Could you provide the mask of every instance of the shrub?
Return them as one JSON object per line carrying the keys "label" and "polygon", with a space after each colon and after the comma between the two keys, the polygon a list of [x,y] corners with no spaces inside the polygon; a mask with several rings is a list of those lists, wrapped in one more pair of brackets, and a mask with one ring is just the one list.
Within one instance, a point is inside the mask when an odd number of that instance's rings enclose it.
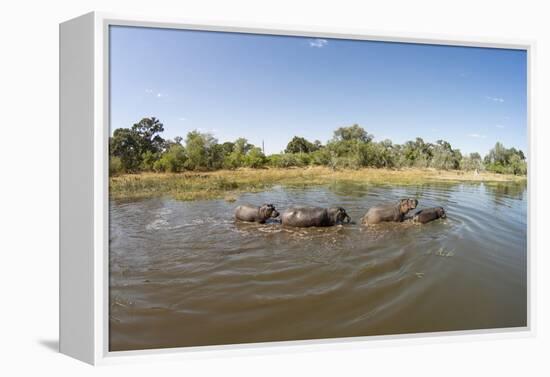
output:
{"label": "shrub", "polygon": [[187,158],[185,152],[185,148],[178,144],[173,144],[159,159],[155,162],[153,167],[155,171],[162,172],[178,172],[183,171]]}
{"label": "shrub", "polygon": [[146,151],[146,152],[142,154],[141,170],[148,171],[153,171],[155,162],[159,160],[159,156],[160,157],[158,153],[154,153],[150,151]]}
{"label": "shrub", "polygon": [[334,169],[354,169],[354,170],[358,169],[362,166],[360,162],[357,158],[358,157],[334,157],[331,159],[330,166]]}
{"label": "shrub", "polygon": [[328,148],[322,148],[311,153],[310,156],[310,164],[320,166],[327,166],[330,164],[331,158],[331,154]]}
{"label": "shrub", "polygon": [[282,154],[281,157],[281,167],[299,167],[303,166],[303,163],[301,159],[295,154]]}
{"label": "shrub", "polygon": [[260,168],[264,166],[266,162],[266,158],[260,148],[257,147],[253,147],[247,154],[244,159],[244,165],[251,168]]}
{"label": "shrub", "polygon": [[120,158],[115,156],[110,156],[109,163],[109,172],[110,176],[113,176],[118,175],[124,172],[123,166],[122,162]]}
{"label": "shrub", "polygon": [[304,166],[303,160],[299,159],[296,154],[288,153],[283,154],[278,154],[269,156],[268,160],[268,164],[273,167],[283,168],[294,167]]}
{"label": "shrub", "polygon": [[235,169],[241,167],[243,163],[243,155],[237,151],[233,151],[224,158],[223,164],[222,166],[226,169]]}

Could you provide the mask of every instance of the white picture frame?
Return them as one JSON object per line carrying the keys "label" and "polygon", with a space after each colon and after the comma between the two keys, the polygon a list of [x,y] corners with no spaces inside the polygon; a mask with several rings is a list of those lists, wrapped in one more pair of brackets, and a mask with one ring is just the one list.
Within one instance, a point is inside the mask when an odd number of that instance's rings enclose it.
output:
{"label": "white picture frame", "polygon": [[[534,336],[533,284],[534,230],[533,224],[536,196],[535,190],[534,163],[535,129],[533,123],[533,55],[536,47],[533,41],[427,35],[416,33],[382,33],[358,30],[319,28],[305,26],[259,25],[228,22],[205,23],[198,21],[93,12],[60,24],[60,352],[91,364],[103,364],[134,361],[241,354],[260,354],[272,352],[294,352],[298,349],[316,350],[328,347],[335,349],[378,346],[382,343],[398,344],[427,342],[468,341],[478,339]],[[156,350],[110,352],[108,348],[108,172],[109,104],[108,66],[109,43],[108,32],[111,25],[266,34],[432,44],[518,49],[527,51],[528,73],[528,149],[527,153],[528,167],[527,292],[527,326],[518,328],[427,333],[411,335],[396,335],[247,344],[239,345],[191,347]]]}

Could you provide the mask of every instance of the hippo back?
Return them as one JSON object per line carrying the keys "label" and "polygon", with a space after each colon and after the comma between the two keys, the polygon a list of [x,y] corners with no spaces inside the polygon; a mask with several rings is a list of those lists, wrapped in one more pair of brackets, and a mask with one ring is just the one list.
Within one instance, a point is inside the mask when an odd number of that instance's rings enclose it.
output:
{"label": "hippo back", "polygon": [[424,209],[417,211],[413,217],[413,221],[415,222],[424,224],[437,219],[446,217],[445,210],[441,207],[434,208],[430,208]]}
{"label": "hippo back", "polygon": [[243,204],[245,205],[239,205],[235,210],[235,218],[236,220],[247,221],[252,222],[257,220],[258,218],[258,207],[253,206],[248,204]]}
{"label": "hippo back", "polygon": [[368,210],[362,221],[364,223],[375,224],[380,222],[391,221],[399,221],[403,218],[399,210],[399,204],[389,204],[387,205],[382,205],[373,207]]}
{"label": "hippo back", "polygon": [[328,219],[327,211],[325,208],[315,207],[291,207],[283,212],[281,216],[281,221],[283,225],[299,227],[326,226]]}

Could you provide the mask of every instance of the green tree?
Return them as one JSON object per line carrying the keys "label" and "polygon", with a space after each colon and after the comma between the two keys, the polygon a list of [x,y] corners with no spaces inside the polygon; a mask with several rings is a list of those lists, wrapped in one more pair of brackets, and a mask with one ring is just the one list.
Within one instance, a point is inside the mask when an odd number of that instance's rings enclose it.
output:
{"label": "green tree", "polygon": [[161,153],[156,153],[149,151],[144,151],[146,152],[142,153],[141,157],[142,163],[141,161],[140,169],[144,171],[150,171],[154,170],[154,166],[155,162],[159,160]]}
{"label": "green tree", "polygon": [[224,143],[224,151],[228,150],[231,145],[232,147],[231,152],[225,155],[223,162],[223,167],[229,169],[234,169],[248,165],[247,164],[246,157],[249,152],[254,148],[254,145],[250,144],[247,139],[243,138],[239,138],[233,143]]}
{"label": "green tree", "polygon": [[453,169],[459,169],[462,156],[459,150],[454,150],[451,145],[451,144],[446,141],[442,140],[438,140],[435,145],[432,146],[431,152],[430,167],[446,170]]}
{"label": "green tree", "polygon": [[124,171],[122,164],[122,162],[120,158],[115,156],[110,156],[109,161],[109,172],[110,176],[114,176],[123,173]]}
{"label": "green tree", "polygon": [[507,149],[501,142],[497,142],[494,148],[491,149],[484,159],[485,166],[487,170],[497,173],[524,175],[527,173],[527,164],[525,160],[525,156],[523,152],[514,148]]}
{"label": "green tree", "polygon": [[224,156],[226,156],[230,154],[234,149],[235,143],[231,142],[225,142],[221,145]]}
{"label": "green tree", "polygon": [[470,171],[482,171],[484,168],[483,162],[481,157],[479,153],[475,152],[468,155],[463,156],[460,164],[460,168],[463,170]]}
{"label": "green tree", "polygon": [[386,140],[377,143],[373,142],[364,144],[363,151],[364,158],[362,166],[366,166],[380,168],[392,168],[395,164],[394,147],[390,140]]}
{"label": "green tree", "polygon": [[264,166],[266,162],[266,158],[261,149],[257,147],[252,147],[254,148],[250,149],[246,156],[245,155],[244,162],[245,166],[252,168],[260,168]]}
{"label": "green tree", "polygon": [[324,166],[328,166],[330,163],[332,156],[331,151],[327,148],[322,147],[309,154],[311,155],[311,164],[313,165]]}
{"label": "green tree", "polygon": [[184,170],[185,163],[187,159],[185,148],[179,143],[173,143],[169,148],[154,164],[154,170],[162,172],[180,172]]}
{"label": "green tree", "polygon": [[524,158],[522,158],[523,153],[514,153],[510,158],[509,163],[510,169],[512,174],[517,175],[526,175],[527,173],[527,165]]}
{"label": "green tree", "polygon": [[179,145],[183,146],[182,142],[183,140],[183,138],[179,136],[175,136],[173,140],[166,140],[164,143],[164,151],[166,151],[173,145]]}
{"label": "green tree", "polygon": [[356,141],[369,142],[373,139],[373,135],[369,134],[361,127],[357,123],[349,127],[341,127],[334,131],[333,141],[337,142],[340,141]]}
{"label": "green tree", "polygon": [[188,132],[185,143],[185,148],[187,156],[187,159],[185,163],[185,167],[190,170],[207,170],[215,168],[219,164],[221,167],[221,156],[220,149],[215,147],[217,144],[217,140],[210,133],[201,133],[196,130]]}
{"label": "green tree", "polygon": [[164,125],[157,119],[154,117],[150,118],[143,118],[137,123],[132,126],[132,130],[138,135],[140,147],[140,150],[143,155],[147,150],[155,154],[163,150],[165,141],[160,135],[164,130]]}
{"label": "green tree", "polygon": [[283,168],[294,167],[298,167],[303,166],[303,162],[298,158],[299,154],[288,153],[276,154],[270,155],[266,162],[273,167]]}
{"label": "green tree", "polygon": [[212,140],[210,146],[208,149],[208,157],[207,166],[209,170],[215,170],[219,169],[223,167],[224,157],[224,153],[222,145],[218,144],[215,138],[213,142]]}
{"label": "green tree", "polygon": [[284,153],[309,153],[313,152],[318,149],[321,142],[317,141],[319,144],[315,144],[310,142],[306,139],[302,137],[294,136],[292,140],[288,143]]}
{"label": "green tree", "polygon": [[245,155],[254,147],[252,144],[248,143],[248,140],[244,138],[239,138],[234,142],[234,146],[233,151],[234,151],[243,155]]}
{"label": "green tree", "polygon": [[160,137],[160,133],[164,130],[162,123],[157,119],[153,117],[151,118],[144,118],[130,128],[120,128],[115,130],[110,140],[110,155],[119,158],[123,170],[127,172],[136,172],[142,169],[150,170],[163,149],[165,144],[164,138]]}
{"label": "green tree", "polygon": [[376,167],[381,167],[390,168],[395,167],[397,163],[398,151],[397,152],[396,147],[388,138],[378,143],[379,153],[379,158],[380,164]]}
{"label": "green tree", "polygon": [[244,165],[244,155],[236,151],[233,151],[228,155],[224,158],[223,165],[224,168],[229,169],[236,169]]}
{"label": "green tree", "polygon": [[125,172],[137,172],[141,166],[142,160],[141,145],[139,135],[134,130],[126,128],[119,128],[114,131],[113,135],[110,139],[110,154],[115,157],[119,157],[122,168]]}
{"label": "green tree", "polygon": [[497,141],[494,148],[491,149],[484,159],[485,164],[490,165],[496,165],[503,166],[507,165],[509,157],[509,151],[505,148],[503,144]]}
{"label": "green tree", "polygon": [[331,155],[329,166],[336,168],[357,168],[371,164],[373,157],[372,153],[373,149],[372,143],[373,135],[368,134],[363,128],[356,124],[350,127],[341,127],[334,131],[333,138],[327,144],[327,148]]}
{"label": "green tree", "polygon": [[404,144],[402,149],[404,164],[410,167],[419,167],[424,168],[429,166],[433,156],[433,145],[430,143],[425,143],[422,138],[417,137],[414,141],[408,141]]}

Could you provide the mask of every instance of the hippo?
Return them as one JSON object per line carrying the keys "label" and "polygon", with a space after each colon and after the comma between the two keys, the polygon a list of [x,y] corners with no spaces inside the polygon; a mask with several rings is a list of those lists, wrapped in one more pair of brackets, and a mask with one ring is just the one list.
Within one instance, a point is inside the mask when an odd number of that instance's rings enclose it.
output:
{"label": "hippo", "polygon": [[337,225],[350,222],[351,218],[346,212],[344,208],[340,207],[323,208],[319,207],[293,207],[284,211],[281,216],[281,221],[283,225],[297,227],[325,227]]}
{"label": "hippo", "polygon": [[366,225],[371,224],[377,224],[381,222],[402,222],[406,214],[412,209],[417,208],[418,200],[409,198],[407,199],[402,199],[396,203],[377,206],[370,208],[362,219],[362,224]]}
{"label": "hippo", "polygon": [[416,212],[413,216],[412,221],[418,223],[424,224],[437,219],[442,218],[446,218],[446,212],[443,207],[437,207],[433,208],[422,209]]}
{"label": "hippo", "polygon": [[235,219],[240,221],[264,223],[270,218],[275,218],[279,216],[279,212],[275,208],[273,204],[264,204],[260,207],[259,207],[246,204],[238,206],[235,210]]}

